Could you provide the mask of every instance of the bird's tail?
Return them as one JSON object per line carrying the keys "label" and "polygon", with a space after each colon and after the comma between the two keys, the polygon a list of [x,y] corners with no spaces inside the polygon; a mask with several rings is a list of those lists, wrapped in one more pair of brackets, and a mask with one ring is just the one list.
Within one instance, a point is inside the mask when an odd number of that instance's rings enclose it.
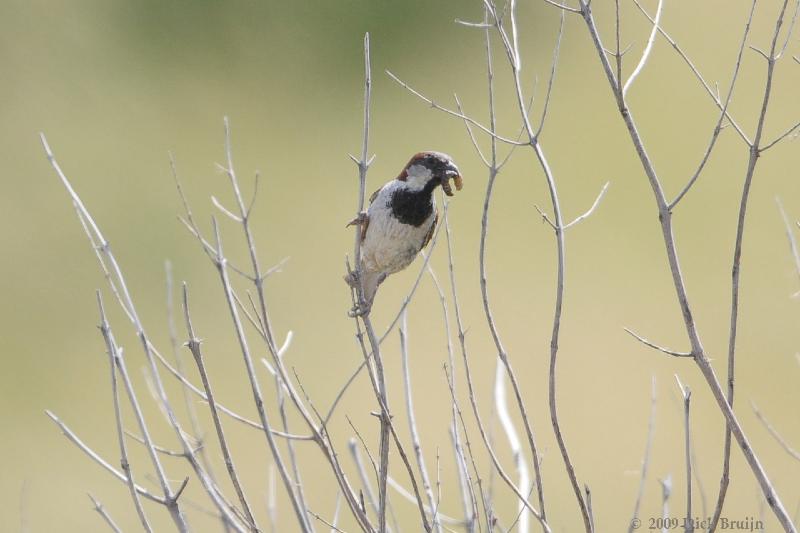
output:
{"label": "bird's tail", "polygon": [[377,292],[378,287],[386,277],[384,273],[365,271],[362,270],[362,277],[364,296],[366,303],[371,307]]}

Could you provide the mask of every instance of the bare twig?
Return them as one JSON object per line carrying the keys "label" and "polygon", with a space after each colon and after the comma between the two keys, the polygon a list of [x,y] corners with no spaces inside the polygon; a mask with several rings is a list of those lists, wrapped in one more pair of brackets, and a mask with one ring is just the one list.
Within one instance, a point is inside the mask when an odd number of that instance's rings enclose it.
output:
{"label": "bare twig", "polygon": [[776,202],[784,224],[787,238],[794,263],[795,271],[800,279],[800,250],[799,252],[797,241],[781,201],[780,198],[776,197]]}
{"label": "bare twig", "polygon": [[748,18],[744,29],[726,99],[715,126],[708,146],[696,170],[682,190],[678,194],[673,201],[669,203],[668,209],[672,211],[675,207],[688,192],[698,179],[710,157],[722,130],[723,122],[727,115],[727,111],[732,100],[734,90],[738,77],[742,60],[743,51],[749,35],[757,0],[753,0]]}
{"label": "bare twig", "polygon": [[671,475],[667,475],[666,478],[659,480],[662,488],[662,521],[663,519],[662,533],[669,533],[670,516],[669,507],[669,499],[671,495],[672,487]]}
{"label": "bare twig", "polygon": [[[763,132],[772,92],[773,79],[778,51],[778,40],[788,2],[784,0],[776,21],[770,51],[767,60],[767,69],[762,102],[752,143],[750,147],[749,156],[745,174],[738,214],[737,229],[731,268],[731,306],[728,350],[727,395],[727,402],[731,409],[734,403],[736,348],[738,327],[741,263],[746,216],[751,186],[759,159]],[[710,528],[711,533],[715,530],[721,515],[729,482],[731,436],[731,428],[728,424],[725,430],[725,440],[723,452],[723,466],[717,503]],[[785,510],[781,509],[783,516],[778,518],[784,526],[790,520]],[[778,510],[771,502],[770,494],[765,490],[765,495],[774,512]],[[762,482],[762,489],[766,488]]]}
{"label": "bare twig", "polygon": [[435,503],[422,448],[414,410],[408,352],[408,335],[407,316],[405,311],[401,320],[400,335],[401,357],[403,372],[404,389],[406,398],[406,408],[413,450],[422,482],[423,489],[427,497],[429,506],[433,513],[431,519],[433,529],[440,533],[442,529],[436,512],[438,507]]}
{"label": "bare twig", "polygon": [[301,506],[299,498],[276,443],[264,405],[261,389],[254,367],[248,342],[244,333],[238,309],[234,301],[227,266],[227,261],[223,253],[219,229],[214,219],[214,231],[216,239],[215,263],[218,271],[226,300],[242,355],[244,360],[248,378],[261,425],[268,445],[301,528],[305,532],[311,531],[305,512],[305,507]]}
{"label": "bare twig", "polygon": [[625,83],[622,88],[622,97],[624,99],[633,82],[634,82],[646,64],[655,41],[657,35],[664,2],[664,0],[659,0],[655,18],[653,22],[653,27],[642,55],[641,59]]}
{"label": "bare twig", "polygon": [[564,12],[569,12],[578,14],[582,13],[580,9],[571,7],[557,2],[554,0],[544,0],[544,2],[560,9]]}
{"label": "bare twig", "polygon": [[[493,465],[502,479],[531,513],[541,524],[545,533],[551,533],[550,527],[540,512],[529,503],[527,497],[515,484],[503,468],[497,456],[489,439],[488,434],[479,412],[469,361],[469,357],[466,342],[466,337],[462,322],[454,267],[452,246],[448,246],[449,269],[452,295],[454,305],[459,342],[465,367],[469,401],[484,445],[491,459]],[[487,526],[491,529],[493,525]],[[447,218],[444,223],[447,224]]]}
{"label": "bare twig", "polygon": [[775,138],[775,139],[769,142],[765,143],[761,149],[762,153],[796,132],[800,129],[800,122],[797,122]]}
{"label": "bare twig", "polygon": [[[464,522],[460,520],[439,512],[437,506],[433,506],[425,505],[425,511],[432,515],[436,515],[436,519],[440,522],[442,529],[445,529],[444,524],[460,526],[464,525]],[[416,496],[406,489],[398,482],[390,476],[388,479],[388,485],[406,500],[415,504],[417,503]]]}
{"label": "bare twig", "polygon": [[[518,49],[515,44],[512,49],[502,27],[502,23],[496,12],[490,8],[496,26],[503,39],[511,64],[517,104],[531,146],[543,173],[550,197],[554,220],[557,251],[557,268],[556,291],[550,342],[550,359],[548,381],[548,394],[550,417],[553,429],[565,469],[579,507],[586,532],[591,533],[593,529],[585,500],[561,430],[557,412],[556,373],[558,354],[558,344],[561,326],[565,279],[565,239],[563,229],[563,220],[555,178],[538,137],[541,132],[541,127],[535,132],[526,112],[521,79],[521,63]],[[511,2],[508,15],[511,19],[512,31],[516,28],[514,3]],[[521,407],[522,402],[510,371],[509,373]],[[561,23],[556,49],[560,46],[561,35],[564,29]],[[581,11],[585,11],[589,8],[582,2]],[[557,61],[558,54],[554,52],[553,61]],[[528,418],[523,411],[523,422]]]}
{"label": "bare twig", "polygon": [[463,114],[444,107],[419,92],[387,70],[386,72],[389,77],[411,93],[427,103],[433,108],[455,117],[459,118],[468,122],[490,136],[492,138],[510,145],[514,145],[523,146],[529,144],[528,142],[522,142],[513,140],[509,138],[498,135],[482,124]]}
{"label": "bare twig", "polygon": [[[530,419],[523,402],[517,380],[495,323],[489,298],[486,265],[486,253],[489,224],[489,211],[496,181],[499,172],[496,140],[492,137],[490,163],[481,221],[481,232],[479,250],[479,271],[483,309],[497,352],[499,361],[501,361],[511,382],[517,404],[521,414],[532,456],[542,526],[547,529],[543,484],[539,463],[539,456]],[[488,104],[491,130],[496,131],[496,122],[494,88],[494,74],[490,36],[487,28],[485,35],[485,44],[487,63]],[[444,217],[448,231],[448,255],[450,263],[451,281],[453,288],[453,297],[456,301],[454,269],[452,262],[452,245],[449,233],[448,218]],[[533,137],[524,104],[520,104],[524,123],[529,137]],[[554,68],[557,60],[563,28],[563,15],[556,47],[553,57]],[[549,101],[555,71],[553,67],[547,95]],[[535,138],[541,133],[546,115],[544,112]],[[520,494],[528,494],[524,487],[519,487]],[[456,306],[459,330],[461,330],[460,317]],[[464,349],[462,337],[462,350]],[[498,24],[497,18],[494,23]],[[488,10],[486,16],[488,20]]]}
{"label": "bare twig", "polygon": [[755,403],[751,402],[751,406],[755,415],[765,428],[784,450],[790,456],[795,460],[800,461],[800,452],[794,449],[774,427],[757,407]]}
{"label": "bare twig", "polygon": [[[112,466],[87,445],[54,414],[49,410],[45,412],[59,427],[63,434],[91,459],[104,468],[121,481],[127,484],[127,477]],[[138,494],[149,500],[162,505],[166,505],[166,501],[161,497],[155,495],[146,489],[138,485],[134,485]]]}
{"label": "bare twig", "polygon": [[331,528],[331,530],[340,533],[346,533],[345,531],[339,528],[333,523],[326,520],[316,513],[311,510],[310,508],[305,511],[323,524]]}
{"label": "bare twig", "polygon": [[631,330],[627,328],[623,328],[627,333],[642,343],[649,347],[662,352],[666,354],[671,355],[677,357],[693,357],[693,354],[690,352],[680,352],[665,348],[650,341],[642,337]]}
{"label": "bare twig", "polygon": [[[351,438],[348,442],[348,448],[357,470],[363,489],[367,496],[367,500],[377,516],[378,512],[378,505],[377,500],[368,476],[355,439]],[[357,436],[361,441],[376,476],[377,470],[375,462],[364,441],[359,432],[348,418],[348,422],[353,429]]]}
{"label": "bare twig", "polygon": [[[128,457],[127,448],[123,426],[117,383],[117,368],[123,364],[120,360],[122,356],[121,350],[117,347],[109,328],[103,307],[102,299],[99,291],[97,291],[97,300],[100,312],[101,322],[99,327],[105,342],[109,361],[111,386],[117,434],[120,451],[120,465],[127,479],[127,483],[136,512],[144,530],[148,532],[152,530],[141,503],[136,487]],[[99,513],[101,506],[97,506]]]}
{"label": "bare twig", "polygon": [[188,290],[186,283],[184,283],[182,292],[184,316],[188,338],[186,344],[192,354],[199,371],[208,402],[209,408],[215,428],[225,464],[230,478],[246,518],[253,531],[257,531],[258,527],[243,490],[227,443],[217,407],[206,370],[202,353],[200,339],[196,336],[189,311]]}
{"label": "bare twig", "polygon": [[[181,389],[185,409],[190,423],[192,440],[197,443],[196,453],[201,464],[208,476],[212,486],[217,486],[217,482],[212,465],[209,459],[206,446],[204,445],[205,433],[198,418],[195,402],[192,397],[192,390],[183,382]],[[172,263],[169,260],[165,261],[167,326],[169,335],[170,345],[176,368],[180,373],[185,375],[185,368],[181,346],[179,342],[175,322]],[[229,533],[231,528],[225,513],[220,512],[216,515],[221,519],[224,532]],[[182,452],[181,457],[186,456]]]}
{"label": "bare twig", "polygon": [[99,514],[113,532],[117,533],[121,533],[122,530],[119,527],[108,513],[102,503],[95,498],[91,493],[86,493],[92,502],[95,511]]}
{"label": "bare twig", "polygon": [[602,200],[611,182],[606,182],[590,208],[583,214],[579,216],[572,221],[565,225],[563,228],[565,230],[573,226],[592,215]]}
{"label": "bare twig", "polygon": [[[379,345],[368,312],[361,318],[368,336],[375,365],[376,395],[381,408],[380,427],[380,455],[378,485],[379,500],[378,515],[378,533],[386,533],[387,485],[390,439],[388,400],[383,367]],[[364,36],[364,57],[365,73],[363,138],[361,159],[353,159],[357,165],[359,173],[359,187],[357,213],[364,212],[366,192],[366,177],[371,159],[368,160],[369,130],[370,124],[371,74],[369,34]],[[354,233],[354,258],[357,283],[355,289],[357,297],[357,306],[363,306],[366,301],[364,294],[361,272],[361,250],[362,232],[360,227],[356,225]],[[365,362],[369,362],[369,356],[365,351]],[[359,319],[357,315],[355,319],[357,324]]]}
{"label": "bare twig", "polygon": [[687,500],[686,509],[686,517],[684,523],[684,528],[687,533],[692,533],[694,530],[694,521],[692,511],[692,468],[691,445],[690,418],[690,409],[691,391],[688,386],[684,386],[676,373],[675,377],[683,399],[684,409],[684,444],[686,471],[686,496]]}
{"label": "bare twig", "polygon": [[[515,467],[518,473],[518,489],[527,495],[531,490],[530,475],[521,448],[520,442],[509,413],[507,404],[504,377],[504,370],[502,360],[498,359],[495,372],[494,401],[498,419],[508,441]],[[529,529],[529,519],[523,503],[519,501],[518,508],[519,517],[518,530],[522,533],[527,533]]]}
{"label": "bare twig", "polygon": [[[694,75],[700,82],[707,93],[714,102],[718,109],[723,110],[724,104],[718,94],[704,78],[691,60],[671,36],[659,25],[658,30],[688,66]],[[731,115],[727,109],[724,114],[726,119],[733,127],[741,139],[749,146],[752,144],[750,140],[738,123]],[[655,22],[654,18],[646,11],[638,0],[632,0],[639,10],[651,23]]]}
{"label": "bare twig", "polygon": [[[476,526],[481,527],[478,520],[477,501],[472,487],[471,478],[464,454],[460,435],[458,431],[459,410],[455,395],[455,375],[451,373],[446,373],[451,396],[452,421],[449,433],[451,438],[456,466],[457,475],[464,513],[464,523],[467,533],[473,533]],[[451,369],[456,367],[450,330],[450,318],[446,298],[441,285],[433,269],[429,266],[428,271],[439,297],[443,312],[443,321],[447,342],[448,363]],[[445,216],[448,214],[448,204],[444,194],[442,194]]]}
{"label": "bare twig", "polygon": [[655,430],[656,398],[656,379],[653,375],[651,385],[651,392],[650,413],[648,421],[648,427],[644,454],[641,465],[640,480],[632,517],[629,524],[628,533],[633,533],[636,528],[640,508],[647,478],[650,460],[654,432]]}

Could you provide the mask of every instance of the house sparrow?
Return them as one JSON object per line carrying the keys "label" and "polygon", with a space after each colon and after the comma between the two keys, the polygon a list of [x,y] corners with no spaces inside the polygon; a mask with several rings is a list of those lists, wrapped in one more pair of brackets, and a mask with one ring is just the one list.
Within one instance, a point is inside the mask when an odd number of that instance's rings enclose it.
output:
{"label": "house sparrow", "polygon": [[359,273],[363,284],[363,300],[350,312],[353,316],[366,314],[370,310],[378,287],[389,275],[404,269],[411,264],[418,254],[430,241],[435,230],[438,218],[433,192],[439,184],[448,196],[454,195],[449,181],[452,177],[457,190],[462,189],[462,178],[457,167],[448,155],[438,152],[427,151],[414,155],[399,175],[371,195],[368,209],[347,225],[359,225],[361,229],[361,262],[359,272],[350,272],[345,278],[351,287],[357,287]]}

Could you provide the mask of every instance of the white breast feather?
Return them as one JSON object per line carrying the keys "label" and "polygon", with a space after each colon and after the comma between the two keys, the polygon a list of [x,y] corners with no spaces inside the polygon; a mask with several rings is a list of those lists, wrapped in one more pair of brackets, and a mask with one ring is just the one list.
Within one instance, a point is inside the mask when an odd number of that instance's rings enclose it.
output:
{"label": "white breast feather", "polygon": [[435,202],[433,212],[421,225],[417,227],[399,222],[393,215],[389,203],[392,193],[398,188],[405,185],[401,182],[393,180],[385,185],[380,191],[368,209],[369,224],[362,247],[362,256],[363,266],[369,271],[387,274],[394,273],[405,268],[413,262],[428,234],[435,219]]}

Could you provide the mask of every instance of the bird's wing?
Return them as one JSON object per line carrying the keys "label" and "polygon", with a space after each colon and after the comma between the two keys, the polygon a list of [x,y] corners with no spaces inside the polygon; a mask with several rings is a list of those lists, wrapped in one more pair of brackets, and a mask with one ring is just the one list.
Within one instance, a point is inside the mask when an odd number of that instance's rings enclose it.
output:
{"label": "bird's wing", "polygon": [[[361,226],[361,237],[362,243],[365,239],[369,225],[369,216],[366,216]],[[383,187],[381,187],[372,193],[369,199],[369,207],[374,202]]]}
{"label": "bird's wing", "polygon": [[371,205],[377,197],[383,187],[381,187],[373,192],[371,196],[369,198],[369,205]]}
{"label": "bird's wing", "polygon": [[439,216],[438,211],[436,211],[433,223],[430,229],[426,235],[420,248],[420,251],[428,245],[432,238],[437,226]]}

